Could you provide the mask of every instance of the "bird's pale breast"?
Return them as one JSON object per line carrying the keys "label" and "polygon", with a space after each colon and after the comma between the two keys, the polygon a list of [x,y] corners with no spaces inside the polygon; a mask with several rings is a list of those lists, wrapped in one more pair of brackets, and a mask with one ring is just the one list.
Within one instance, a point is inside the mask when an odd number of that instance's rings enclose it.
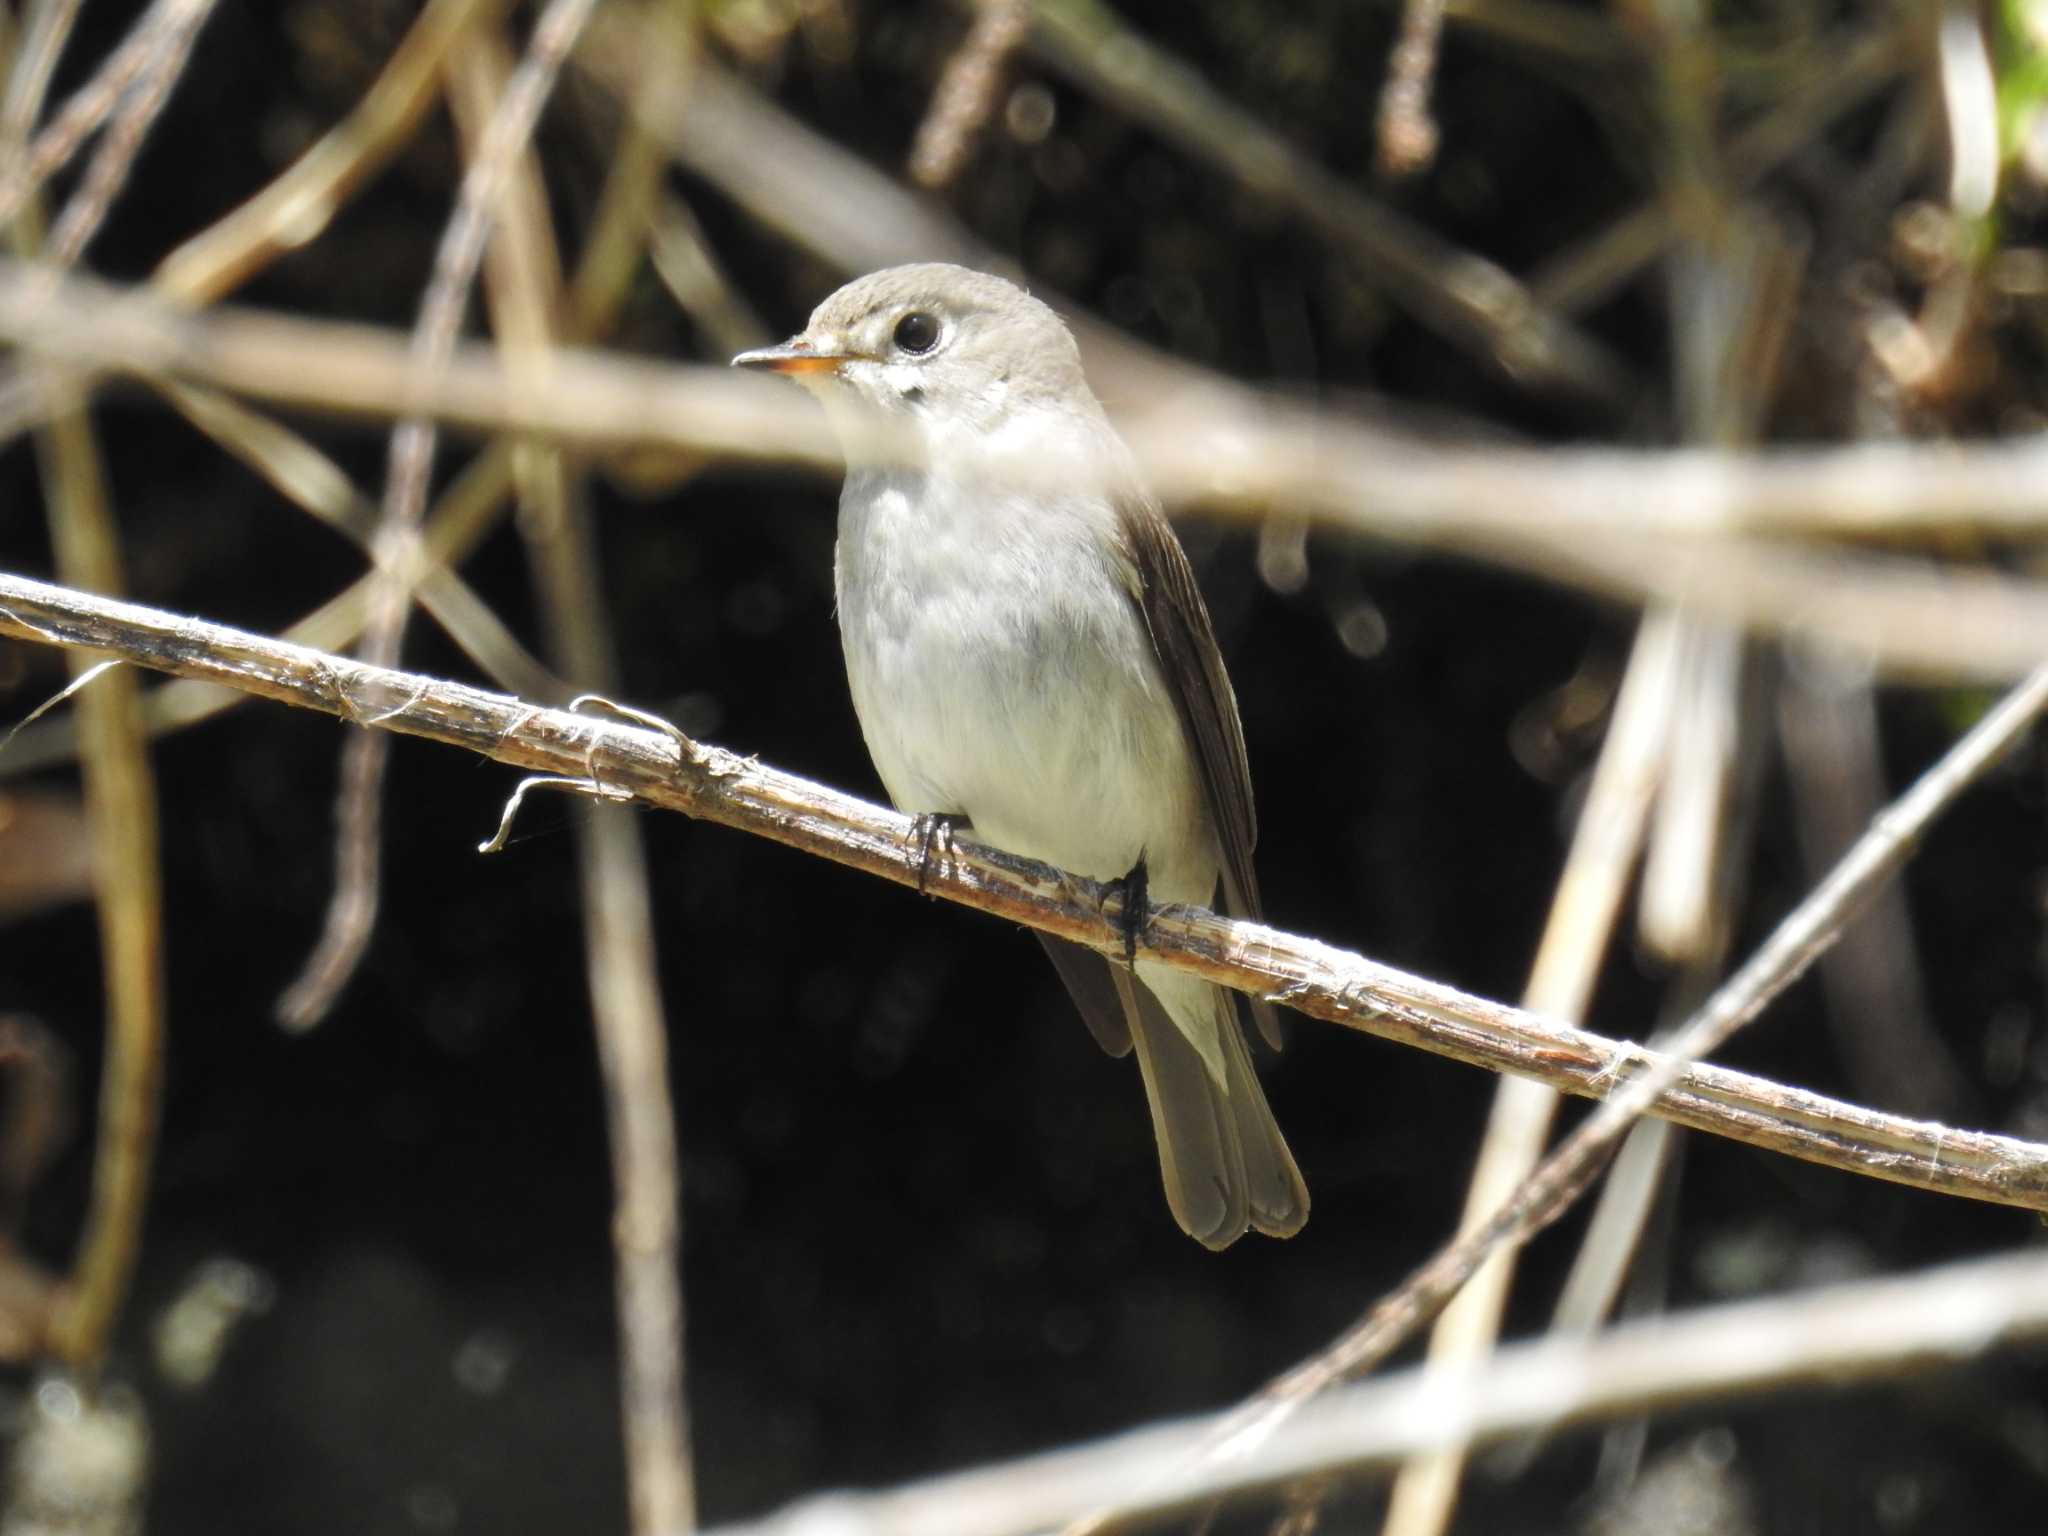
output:
{"label": "bird's pale breast", "polygon": [[1098,878],[1120,877],[1144,856],[1156,899],[1208,901],[1216,879],[1214,839],[1178,716],[1165,690],[1148,634],[1111,555],[1115,516],[1106,501],[1078,492],[1024,495],[965,491],[956,480],[922,471],[855,470],[843,491],[836,570],[839,614],[853,698],[872,757],[899,809],[964,813],[980,840]]}

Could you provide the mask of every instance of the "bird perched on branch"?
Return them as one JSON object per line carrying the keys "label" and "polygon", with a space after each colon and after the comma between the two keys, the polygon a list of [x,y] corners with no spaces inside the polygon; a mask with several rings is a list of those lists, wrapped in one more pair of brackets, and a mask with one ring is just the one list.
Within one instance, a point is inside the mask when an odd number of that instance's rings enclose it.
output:
{"label": "bird perched on branch", "polygon": [[[1220,889],[1227,913],[1258,918],[1253,801],[1237,705],[1188,559],[1083,375],[1077,344],[1054,311],[1006,280],[955,266],[923,263],[857,279],[824,300],[798,336],[733,361],[790,375],[820,398],[848,459],[835,554],[838,613],[853,700],[877,771],[898,809],[958,826],[979,841],[1096,879],[1125,881],[1127,911],[1141,925],[1147,898],[1210,905]],[[1097,1040],[1115,1056],[1137,1051],[1173,1217],[1197,1241],[1220,1250],[1250,1227],[1284,1238],[1305,1224],[1309,1196],[1254,1073],[1235,994],[1136,956],[1133,967],[1057,939],[1040,936]],[[1268,1040],[1278,1045],[1269,1005],[1249,1004]]]}

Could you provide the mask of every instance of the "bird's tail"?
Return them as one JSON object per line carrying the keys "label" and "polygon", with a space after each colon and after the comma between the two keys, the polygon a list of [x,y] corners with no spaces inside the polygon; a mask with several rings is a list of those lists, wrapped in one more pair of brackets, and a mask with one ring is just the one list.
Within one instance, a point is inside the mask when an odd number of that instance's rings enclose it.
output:
{"label": "bird's tail", "polygon": [[1279,1238],[1295,1235],[1308,1219],[1309,1199],[1305,1184],[1263,1094],[1229,992],[1187,977],[1159,971],[1140,979],[1117,967],[1114,973],[1138,1056],[1159,1149],[1166,1196],[1177,1222],[1189,1235],[1213,1250],[1227,1247],[1249,1227]]}

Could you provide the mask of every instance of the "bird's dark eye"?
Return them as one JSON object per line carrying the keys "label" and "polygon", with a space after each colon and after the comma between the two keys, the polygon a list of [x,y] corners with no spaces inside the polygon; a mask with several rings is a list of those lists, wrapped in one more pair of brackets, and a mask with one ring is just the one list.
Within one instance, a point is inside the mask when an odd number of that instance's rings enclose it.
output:
{"label": "bird's dark eye", "polygon": [[904,352],[912,354],[925,354],[937,344],[940,328],[937,318],[928,312],[911,310],[898,321],[893,334],[895,345]]}

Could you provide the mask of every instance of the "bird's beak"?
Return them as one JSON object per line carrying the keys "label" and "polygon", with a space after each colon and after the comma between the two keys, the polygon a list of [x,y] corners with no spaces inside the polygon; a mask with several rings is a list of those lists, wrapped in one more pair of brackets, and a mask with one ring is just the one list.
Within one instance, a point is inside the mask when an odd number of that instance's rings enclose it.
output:
{"label": "bird's beak", "polygon": [[851,356],[835,344],[837,338],[827,338],[824,346],[806,334],[800,334],[779,345],[745,351],[732,358],[732,366],[763,369],[789,375],[800,375],[833,372]]}

